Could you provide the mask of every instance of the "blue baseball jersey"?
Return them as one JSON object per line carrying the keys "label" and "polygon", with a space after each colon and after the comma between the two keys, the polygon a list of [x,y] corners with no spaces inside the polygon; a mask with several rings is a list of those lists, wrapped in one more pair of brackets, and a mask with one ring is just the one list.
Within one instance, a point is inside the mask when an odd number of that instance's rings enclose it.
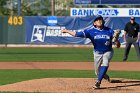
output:
{"label": "blue baseball jersey", "polygon": [[94,46],[94,51],[99,51],[97,52],[103,53],[109,51],[113,50],[112,49],[112,40],[114,32],[113,30],[107,27],[105,27],[101,30],[98,29],[94,27],[93,28],[87,29],[83,31],[79,32],[76,32],[76,35],[74,36],[78,37],[82,37],[89,38]]}

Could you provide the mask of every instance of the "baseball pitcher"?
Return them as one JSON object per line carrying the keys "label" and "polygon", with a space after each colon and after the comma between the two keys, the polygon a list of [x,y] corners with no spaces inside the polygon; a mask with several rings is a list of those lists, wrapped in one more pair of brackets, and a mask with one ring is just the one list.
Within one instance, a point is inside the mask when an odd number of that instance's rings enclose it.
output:
{"label": "baseball pitcher", "polygon": [[73,32],[66,29],[63,29],[62,32],[64,33],[68,33],[73,36],[78,37],[89,38],[91,41],[94,47],[94,52],[93,50],[94,55],[94,59],[95,73],[96,74],[98,78],[95,84],[95,88],[100,88],[100,85],[103,78],[109,81],[110,81],[110,79],[108,75],[106,73],[108,69],[109,65],[109,63],[113,55],[113,53],[112,42],[113,42],[117,41],[118,35],[116,36],[114,36],[114,32],[113,30],[109,28],[104,26],[104,22],[105,23],[102,16],[97,16],[94,20],[93,25],[94,26],[90,28],[80,32]]}

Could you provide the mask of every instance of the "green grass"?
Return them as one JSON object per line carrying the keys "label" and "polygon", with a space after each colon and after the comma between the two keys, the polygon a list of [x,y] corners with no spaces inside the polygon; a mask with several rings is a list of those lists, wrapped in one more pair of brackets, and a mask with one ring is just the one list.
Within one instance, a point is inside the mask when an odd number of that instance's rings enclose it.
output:
{"label": "green grass", "polygon": [[[34,61],[32,62],[40,61],[45,62],[56,61],[58,62],[63,61],[67,62],[74,61],[80,62],[83,61],[93,62],[93,55],[92,50],[93,52],[92,48],[0,48],[0,62],[15,62],[13,61],[21,62],[25,62]],[[122,61],[123,57],[124,49],[122,48],[118,48],[120,49],[114,49],[114,55],[112,61],[119,62],[117,61]],[[134,47],[133,49],[132,47],[129,55],[128,61],[138,61],[136,55]]]}
{"label": "green grass", "polygon": [[[0,48],[0,62],[28,62],[30,61],[35,62],[39,61],[46,62],[54,61],[59,62],[63,61],[66,62],[75,61],[79,62],[84,61],[93,62],[93,59],[92,48]],[[0,70],[0,85],[10,84],[18,82],[30,80],[34,79],[49,78],[96,78],[94,71],[90,70],[39,70],[35,69],[37,70]],[[111,78],[119,78],[136,79],[140,80],[140,71],[110,71],[108,72]],[[114,49],[114,56],[112,60],[112,61],[119,62],[117,61],[122,61],[124,50],[125,49],[122,48],[118,49]],[[131,50],[129,56],[128,61],[137,61],[136,53],[134,48],[131,48]],[[26,93],[24,92],[0,92],[1,93]],[[30,92],[33,93],[39,93],[37,92]]]}
{"label": "green grass", "polygon": [[[0,70],[0,85],[10,84],[13,83],[29,80],[35,79],[48,78],[96,78],[95,73],[94,75],[94,71],[90,70]],[[139,79],[140,81],[140,71],[109,71],[108,74],[109,74],[111,78],[120,78],[135,79]]]}
{"label": "green grass", "polygon": [[[92,55],[92,49],[88,49],[84,48],[84,52],[83,49],[73,48],[0,48],[0,61],[35,61],[33,62],[38,61],[86,61],[90,60],[91,61],[93,60]],[[86,54],[87,53],[89,54]]]}

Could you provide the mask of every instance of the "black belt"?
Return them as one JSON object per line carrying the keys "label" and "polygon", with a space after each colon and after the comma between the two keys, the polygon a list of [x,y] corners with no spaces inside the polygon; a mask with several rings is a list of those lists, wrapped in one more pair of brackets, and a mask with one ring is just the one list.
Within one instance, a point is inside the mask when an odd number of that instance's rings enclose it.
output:
{"label": "black belt", "polygon": [[138,37],[136,36],[127,36],[133,38]]}

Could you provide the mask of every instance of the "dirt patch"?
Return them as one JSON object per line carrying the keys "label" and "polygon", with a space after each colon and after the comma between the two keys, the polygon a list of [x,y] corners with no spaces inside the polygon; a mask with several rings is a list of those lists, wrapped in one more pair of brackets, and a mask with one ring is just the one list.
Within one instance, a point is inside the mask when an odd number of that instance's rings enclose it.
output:
{"label": "dirt patch", "polygon": [[110,83],[104,80],[103,81],[101,85],[101,89],[95,89],[93,88],[94,86],[95,79],[89,78],[45,78],[43,79],[38,79],[26,81],[21,82],[7,85],[0,86],[0,91],[8,91],[15,92],[19,91],[30,92],[45,92],[62,93],[133,93],[139,93],[140,89],[140,81],[136,80],[117,79],[111,80],[114,82]]}
{"label": "dirt patch", "polygon": [[[77,70],[93,70],[94,68],[93,64],[94,66],[94,63],[92,62],[0,62],[0,69],[62,69]],[[110,65],[109,70],[119,70],[123,71],[121,70],[126,71],[140,71],[140,62],[111,62]]]}

